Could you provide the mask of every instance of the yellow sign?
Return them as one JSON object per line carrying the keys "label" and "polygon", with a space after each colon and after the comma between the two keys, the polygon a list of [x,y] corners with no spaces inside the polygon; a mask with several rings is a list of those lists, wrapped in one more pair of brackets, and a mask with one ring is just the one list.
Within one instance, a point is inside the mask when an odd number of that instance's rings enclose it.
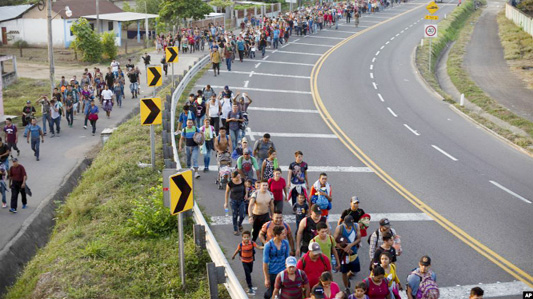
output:
{"label": "yellow sign", "polygon": [[430,20],[438,20],[439,18],[438,16],[432,15],[427,15],[426,14],[425,19]]}
{"label": "yellow sign", "polygon": [[429,3],[426,7],[426,8],[430,14],[433,14],[439,10],[439,8],[437,4],[433,1]]}
{"label": "yellow sign", "polygon": [[160,98],[144,98],[140,99],[140,103],[141,125],[156,125],[162,123],[162,114],[161,112],[162,102]]}
{"label": "yellow sign", "polygon": [[182,212],[189,210],[193,208],[193,179],[192,170],[189,170],[173,175],[169,177],[170,195],[170,210],[172,215],[176,215]]}
{"label": "yellow sign", "polygon": [[161,66],[150,66],[152,67],[148,67],[147,74],[147,82],[149,87],[154,87],[161,86],[163,81],[162,76],[162,71]]}
{"label": "yellow sign", "polygon": [[178,52],[178,47],[167,47],[166,50],[166,59],[167,63],[176,63],[179,61]]}

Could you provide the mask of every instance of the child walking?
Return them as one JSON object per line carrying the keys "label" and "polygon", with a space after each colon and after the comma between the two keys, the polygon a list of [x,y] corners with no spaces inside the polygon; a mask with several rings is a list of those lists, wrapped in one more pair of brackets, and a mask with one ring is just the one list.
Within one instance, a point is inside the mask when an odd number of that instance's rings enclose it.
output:
{"label": "child walking", "polygon": [[244,231],[242,234],[242,242],[238,246],[232,257],[232,261],[238,253],[240,255],[245,274],[246,280],[248,287],[248,294],[254,296],[257,288],[253,286],[251,276],[253,269],[253,264],[255,260],[255,248],[263,249],[263,246],[259,246],[253,241],[251,241],[251,235],[250,231]]}

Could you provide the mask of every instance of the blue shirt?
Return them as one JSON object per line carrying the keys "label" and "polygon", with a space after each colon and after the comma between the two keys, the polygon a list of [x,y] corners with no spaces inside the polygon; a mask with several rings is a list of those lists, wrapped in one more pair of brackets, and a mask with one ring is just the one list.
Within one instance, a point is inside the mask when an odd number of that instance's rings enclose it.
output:
{"label": "blue shirt", "polygon": [[182,125],[182,128],[186,127],[186,123],[188,118],[192,119],[194,121],[196,118],[195,114],[189,111],[187,116],[184,112],[180,113],[179,117],[179,121]]}
{"label": "blue shirt", "polygon": [[[414,296],[416,296],[421,281],[421,277],[417,275],[414,274],[410,274],[407,278],[407,283],[411,288],[413,297]],[[432,270],[431,273],[431,277],[436,283],[436,275]]]}
{"label": "blue shirt", "polygon": [[273,37],[275,38],[279,38],[280,34],[280,30],[279,29],[275,29],[273,32]]}
{"label": "blue shirt", "polygon": [[31,125],[31,124],[27,126],[27,132],[28,130],[32,139],[38,139],[40,136],[41,129],[39,125]]}
{"label": "blue shirt", "polygon": [[237,42],[237,46],[239,51],[243,51],[245,50],[245,46],[244,41],[240,40]]}
{"label": "blue shirt", "polygon": [[289,244],[287,240],[282,240],[280,249],[278,250],[274,243],[274,239],[272,239],[266,243],[263,252],[263,262],[268,264],[269,268],[269,274],[277,274],[286,269],[285,262],[286,259],[289,255]]}

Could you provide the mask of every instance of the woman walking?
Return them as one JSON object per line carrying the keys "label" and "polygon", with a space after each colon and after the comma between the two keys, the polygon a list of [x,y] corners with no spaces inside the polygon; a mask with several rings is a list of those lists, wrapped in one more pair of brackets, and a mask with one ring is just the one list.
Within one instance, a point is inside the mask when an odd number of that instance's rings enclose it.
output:
{"label": "woman walking", "polygon": [[92,127],[92,136],[95,136],[96,128],[96,123],[98,119],[99,108],[96,105],[94,100],[91,100],[90,105],[87,110],[87,119],[89,120]]}
{"label": "woman walking", "polygon": [[225,201],[224,208],[228,210],[228,201],[231,197],[232,218],[234,233],[234,235],[238,235],[243,230],[242,223],[244,219],[244,203],[245,189],[244,182],[241,177],[238,171],[234,171],[232,174],[232,179],[227,185],[225,195]]}
{"label": "woman walking", "polygon": [[204,126],[201,127],[200,130],[204,135],[205,142],[202,148],[202,153],[204,156],[204,172],[208,172],[210,163],[211,153],[214,149],[214,139],[216,136],[215,132],[215,128],[211,125],[210,124],[210,120],[211,119],[207,118],[204,121]]}
{"label": "woman walking", "polygon": [[268,158],[264,160],[262,164],[261,171],[262,179],[267,181],[272,178],[273,178],[274,174],[274,169],[278,168],[277,155],[276,151],[271,147],[268,152]]}

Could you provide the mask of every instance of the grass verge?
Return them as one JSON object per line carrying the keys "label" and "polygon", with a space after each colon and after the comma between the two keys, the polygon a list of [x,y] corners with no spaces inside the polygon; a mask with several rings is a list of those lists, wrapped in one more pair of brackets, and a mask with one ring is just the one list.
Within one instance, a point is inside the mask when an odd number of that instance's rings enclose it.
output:
{"label": "grass verge", "polygon": [[[450,14],[447,19],[439,23],[439,37],[434,40],[433,44],[431,69],[428,68],[429,60],[429,46],[427,42],[422,46],[418,46],[416,50],[416,64],[422,76],[430,86],[443,96],[445,100],[451,103],[477,121],[487,127],[519,146],[533,153],[531,146],[533,143],[533,123],[523,119],[517,116],[487,96],[471,79],[465,70],[463,69],[462,64],[466,46],[473,31],[475,22],[481,13],[481,10],[474,9],[474,4],[472,0],[467,0]],[[501,127],[482,117],[476,113],[458,105],[451,97],[441,89],[434,72],[436,62],[448,45],[455,40],[455,44],[450,51],[447,63],[447,71],[452,81],[459,91],[464,94],[467,99],[480,107],[489,114],[493,115],[502,120],[525,131],[530,136],[521,136]]]}
{"label": "grass verge", "polygon": [[40,117],[41,113],[40,106],[35,105],[35,102],[41,95],[49,93],[50,86],[48,81],[39,80],[27,78],[18,78],[16,82],[4,88],[3,92],[4,104],[4,110],[6,115],[16,115],[18,118],[16,123],[21,123],[22,109],[24,107],[27,100],[31,100],[35,107],[37,112],[36,115]]}
{"label": "grass verge", "polygon": [[503,10],[497,17],[500,38],[504,51],[504,56],[512,70],[516,72],[521,79],[524,80],[529,89],[533,89],[533,38],[531,35],[524,31],[505,16],[505,12]]}
{"label": "grass verge", "polygon": [[[57,222],[49,242],[27,265],[15,285],[10,288],[5,298],[208,298],[208,290],[205,264],[210,261],[208,254],[196,250],[192,236],[192,218],[185,221],[185,259],[186,287],[182,288],[179,269],[178,238],[176,228],[176,217],[170,216],[169,210],[163,204],[161,182],[161,174],[148,168],[138,168],[137,161],[150,161],[149,128],[141,126],[139,116],[135,116],[117,129],[105,145],[91,166],[83,175],[78,185],[57,212]],[[162,153],[161,138],[159,133],[156,138],[157,169],[162,169]],[[163,99],[162,92],[168,92],[168,87],[159,93]],[[160,126],[156,132],[161,133]]]}
{"label": "grass verge", "polygon": [[[504,129],[498,130],[498,133],[512,142],[530,151],[533,151],[530,147],[533,143],[533,123],[523,118],[518,116],[497,102],[490,97],[479,87],[472,80],[462,65],[467,46],[474,29],[475,23],[481,12],[479,11],[472,15],[471,20],[466,23],[455,44],[450,51],[447,63],[447,70],[452,82],[462,94],[463,92],[466,98],[471,102],[478,106],[484,111],[506,122],[511,125],[519,128],[526,132],[529,136],[520,136]],[[483,124],[487,126],[489,121],[484,121]]]}

